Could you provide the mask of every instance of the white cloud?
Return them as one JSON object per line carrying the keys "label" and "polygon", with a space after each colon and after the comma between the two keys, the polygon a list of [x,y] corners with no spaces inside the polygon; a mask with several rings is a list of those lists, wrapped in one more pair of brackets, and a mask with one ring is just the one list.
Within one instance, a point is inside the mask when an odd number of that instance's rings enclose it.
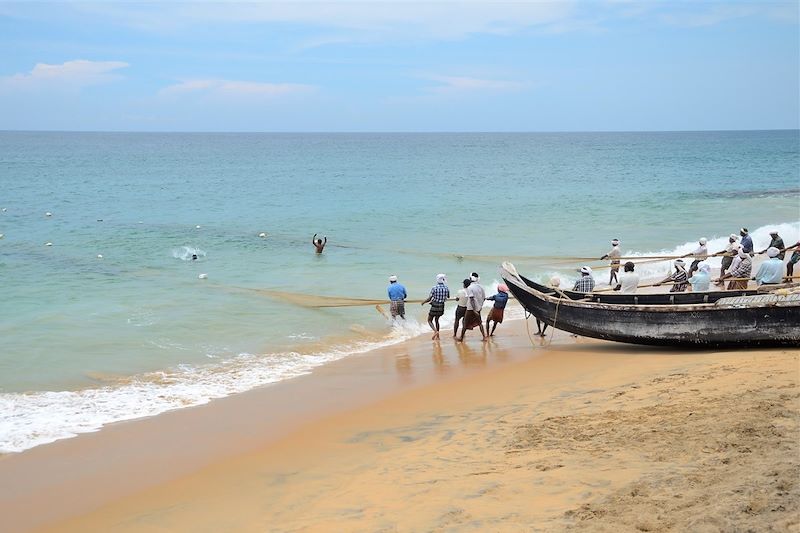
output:
{"label": "white cloud", "polygon": [[62,87],[66,86],[74,88],[109,82],[122,78],[115,71],[129,66],[127,62],[117,61],[92,61],[79,59],[66,62],[62,64],[53,64],[37,63],[31,71],[0,78],[0,85],[19,88],[48,87]]}
{"label": "white cloud", "polygon": [[463,93],[481,91],[487,92],[508,91],[517,91],[525,88],[529,85],[522,82],[499,80],[493,80],[468,77],[444,76],[435,76],[428,78],[441,84],[429,90],[433,92],[443,94]]}
{"label": "white cloud", "polygon": [[217,79],[197,79],[193,80],[187,80],[168,86],[160,91],[161,96],[171,96],[185,94],[207,94],[219,96],[244,96],[275,97],[293,94],[311,92],[316,88],[310,85],[286,83],[270,83]]}

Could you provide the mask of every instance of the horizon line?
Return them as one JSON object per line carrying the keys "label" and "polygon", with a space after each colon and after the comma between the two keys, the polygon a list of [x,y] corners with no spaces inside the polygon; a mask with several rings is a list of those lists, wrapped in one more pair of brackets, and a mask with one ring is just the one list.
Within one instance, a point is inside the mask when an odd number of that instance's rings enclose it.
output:
{"label": "horizon line", "polygon": [[100,130],[40,129],[0,129],[0,133],[97,133],[142,134],[551,134],[574,133],[701,133],[724,132],[757,132],[800,131],[800,127],[793,128],[722,129],[638,130],[428,130],[305,130],[301,131],[279,130],[150,130]]}

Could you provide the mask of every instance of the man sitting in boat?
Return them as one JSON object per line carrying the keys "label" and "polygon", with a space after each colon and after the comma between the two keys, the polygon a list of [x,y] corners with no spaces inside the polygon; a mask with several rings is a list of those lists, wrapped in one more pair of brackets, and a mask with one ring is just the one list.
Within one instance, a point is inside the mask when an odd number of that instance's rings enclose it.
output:
{"label": "man sitting in boat", "polygon": [[624,272],[620,275],[619,284],[613,289],[616,291],[620,291],[623,293],[635,293],[640,280],[639,275],[634,272],[635,266],[633,262],[629,261],[624,264]]}
{"label": "man sitting in boat", "polygon": [[579,270],[581,277],[576,281],[572,291],[588,293],[593,291],[595,284],[595,282],[592,276],[592,269],[588,266],[582,266]]}
{"label": "man sitting in boat", "polygon": [[[714,255],[723,255],[720,270],[720,277],[724,275],[731,266],[735,257],[737,256],[740,246],[738,242],[739,237],[732,233],[729,238],[729,243],[726,248]],[[717,284],[721,285],[723,281],[718,281]]]}
{"label": "man sitting in boat", "polygon": [[777,247],[769,247],[766,251],[769,259],[762,262],[754,278],[759,286],[766,284],[780,284],[783,278],[783,264],[782,260],[778,258],[780,251]]}
{"label": "man sitting in boat", "polygon": [[777,230],[770,231],[771,241],[768,247],[757,254],[763,254],[767,252],[769,248],[773,247],[777,249],[779,253],[776,257],[782,261],[786,255],[784,250],[785,246],[783,239],[779,235]]}
{"label": "man sitting in boat", "polygon": [[740,247],[728,273],[720,277],[720,281],[728,278],[732,278],[727,287],[728,290],[742,290],[747,289],[748,281],[750,278],[752,270],[752,260],[749,254],[744,248]]}
{"label": "man sitting in boat", "polygon": [[703,261],[707,259],[708,255],[707,243],[707,239],[704,237],[699,239],[699,246],[690,254],[686,255],[682,257],[693,257],[694,259],[690,266],[688,273],[688,277],[692,277],[694,273],[698,269],[698,265]]}
{"label": "man sitting in boat", "polygon": [[711,278],[710,275],[710,266],[705,261],[699,264],[697,272],[689,279],[689,281],[692,287],[692,292],[702,292],[709,291]]}
{"label": "man sitting in boat", "polygon": [[672,282],[673,284],[669,292],[683,292],[689,287],[688,278],[684,261],[681,259],[674,260],[675,272],[660,282],[655,284],[656,287],[663,283]]}

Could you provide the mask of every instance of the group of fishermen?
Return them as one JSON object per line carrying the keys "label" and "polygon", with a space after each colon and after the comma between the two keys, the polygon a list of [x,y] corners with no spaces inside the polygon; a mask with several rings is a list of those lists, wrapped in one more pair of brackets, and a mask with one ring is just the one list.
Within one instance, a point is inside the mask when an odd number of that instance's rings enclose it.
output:
{"label": "group of fishermen", "polygon": [[[459,290],[453,299],[457,301],[452,337],[461,342],[467,330],[472,330],[477,326],[480,330],[484,341],[494,334],[498,324],[503,323],[504,311],[509,298],[507,285],[499,284],[495,295],[487,297],[477,272],[473,272],[462,281],[463,288]],[[440,330],[439,319],[444,314],[445,302],[451,298],[445,274],[437,274],[436,283],[431,289],[427,298],[420,305],[430,304],[428,323],[433,331],[432,340],[440,339]],[[387,292],[390,302],[390,312],[393,319],[400,318],[405,320],[405,301],[408,297],[406,288],[398,282],[397,276],[391,275]],[[481,314],[483,305],[486,300],[494,301],[493,306],[486,319],[485,330]],[[457,334],[461,325],[461,335]]]}
{"label": "group of fishermen", "polygon": [[[708,291],[712,282],[721,287],[728,280],[727,290],[746,290],[750,280],[755,280],[759,286],[792,281],[794,265],[800,261],[800,241],[787,248],[777,230],[771,230],[771,243],[763,250],[755,253],[752,239],[747,228],[741,228],[738,236],[731,233],[727,247],[713,254],[708,253],[707,238],[699,238],[699,246],[692,252],[674,260],[675,271],[654,286],[671,282],[670,292],[684,292],[690,285],[693,292]],[[609,284],[616,290],[626,293],[634,293],[639,286],[639,276],[635,272],[635,265],[632,261],[625,262],[623,274],[618,275],[622,255],[618,239],[613,239],[611,250],[599,259],[610,259],[610,271]],[[585,266],[580,269],[581,277],[576,282],[572,290],[580,292],[593,292],[595,284],[590,267]],[[711,266],[704,260],[716,256],[722,256],[720,276],[713,281],[711,277]],[[766,254],[767,259],[762,262],[754,277],[752,273],[754,256]],[[784,269],[783,261],[787,252],[793,250],[792,254]],[[684,259],[689,257],[694,258],[687,270]]]}

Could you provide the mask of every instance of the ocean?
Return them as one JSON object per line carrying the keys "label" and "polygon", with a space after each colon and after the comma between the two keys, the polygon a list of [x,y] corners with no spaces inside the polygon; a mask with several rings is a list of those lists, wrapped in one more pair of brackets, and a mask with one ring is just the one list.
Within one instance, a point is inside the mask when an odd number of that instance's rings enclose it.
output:
{"label": "ocean", "polygon": [[[249,134],[0,132],[0,453],[11,453],[100,428],[112,422],[154,415],[303,375],[328,362],[428,333],[425,308],[409,304],[409,321],[395,326],[372,306],[314,309],[295,304],[279,294],[385,299],[388,275],[397,275],[413,299],[425,299],[437,273],[447,273],[452,293],[472,270],[480,273],[489,294],[496,286],[500,261],[512,260],[520,272],[545,281],[557,274],[569,285],[584,262],[598,268],[612,238],[620,238],[624,256],[689,253],[704,236],[712,253],[724,249],[728,235],[748,226],[759,250],[767,246],[770,230],[777,228],[788,246],[800,240],[800,131],[633,133]],[[639,271],[651,279],[667,275],[667,262],[643,265]],[[314,232],[329,239],[323,255],[315,254],[311,240]],[[442,328],[452,325],[452,306],[448,306]],[[597,283],[607,282],[606,271],[597,269]]]}

